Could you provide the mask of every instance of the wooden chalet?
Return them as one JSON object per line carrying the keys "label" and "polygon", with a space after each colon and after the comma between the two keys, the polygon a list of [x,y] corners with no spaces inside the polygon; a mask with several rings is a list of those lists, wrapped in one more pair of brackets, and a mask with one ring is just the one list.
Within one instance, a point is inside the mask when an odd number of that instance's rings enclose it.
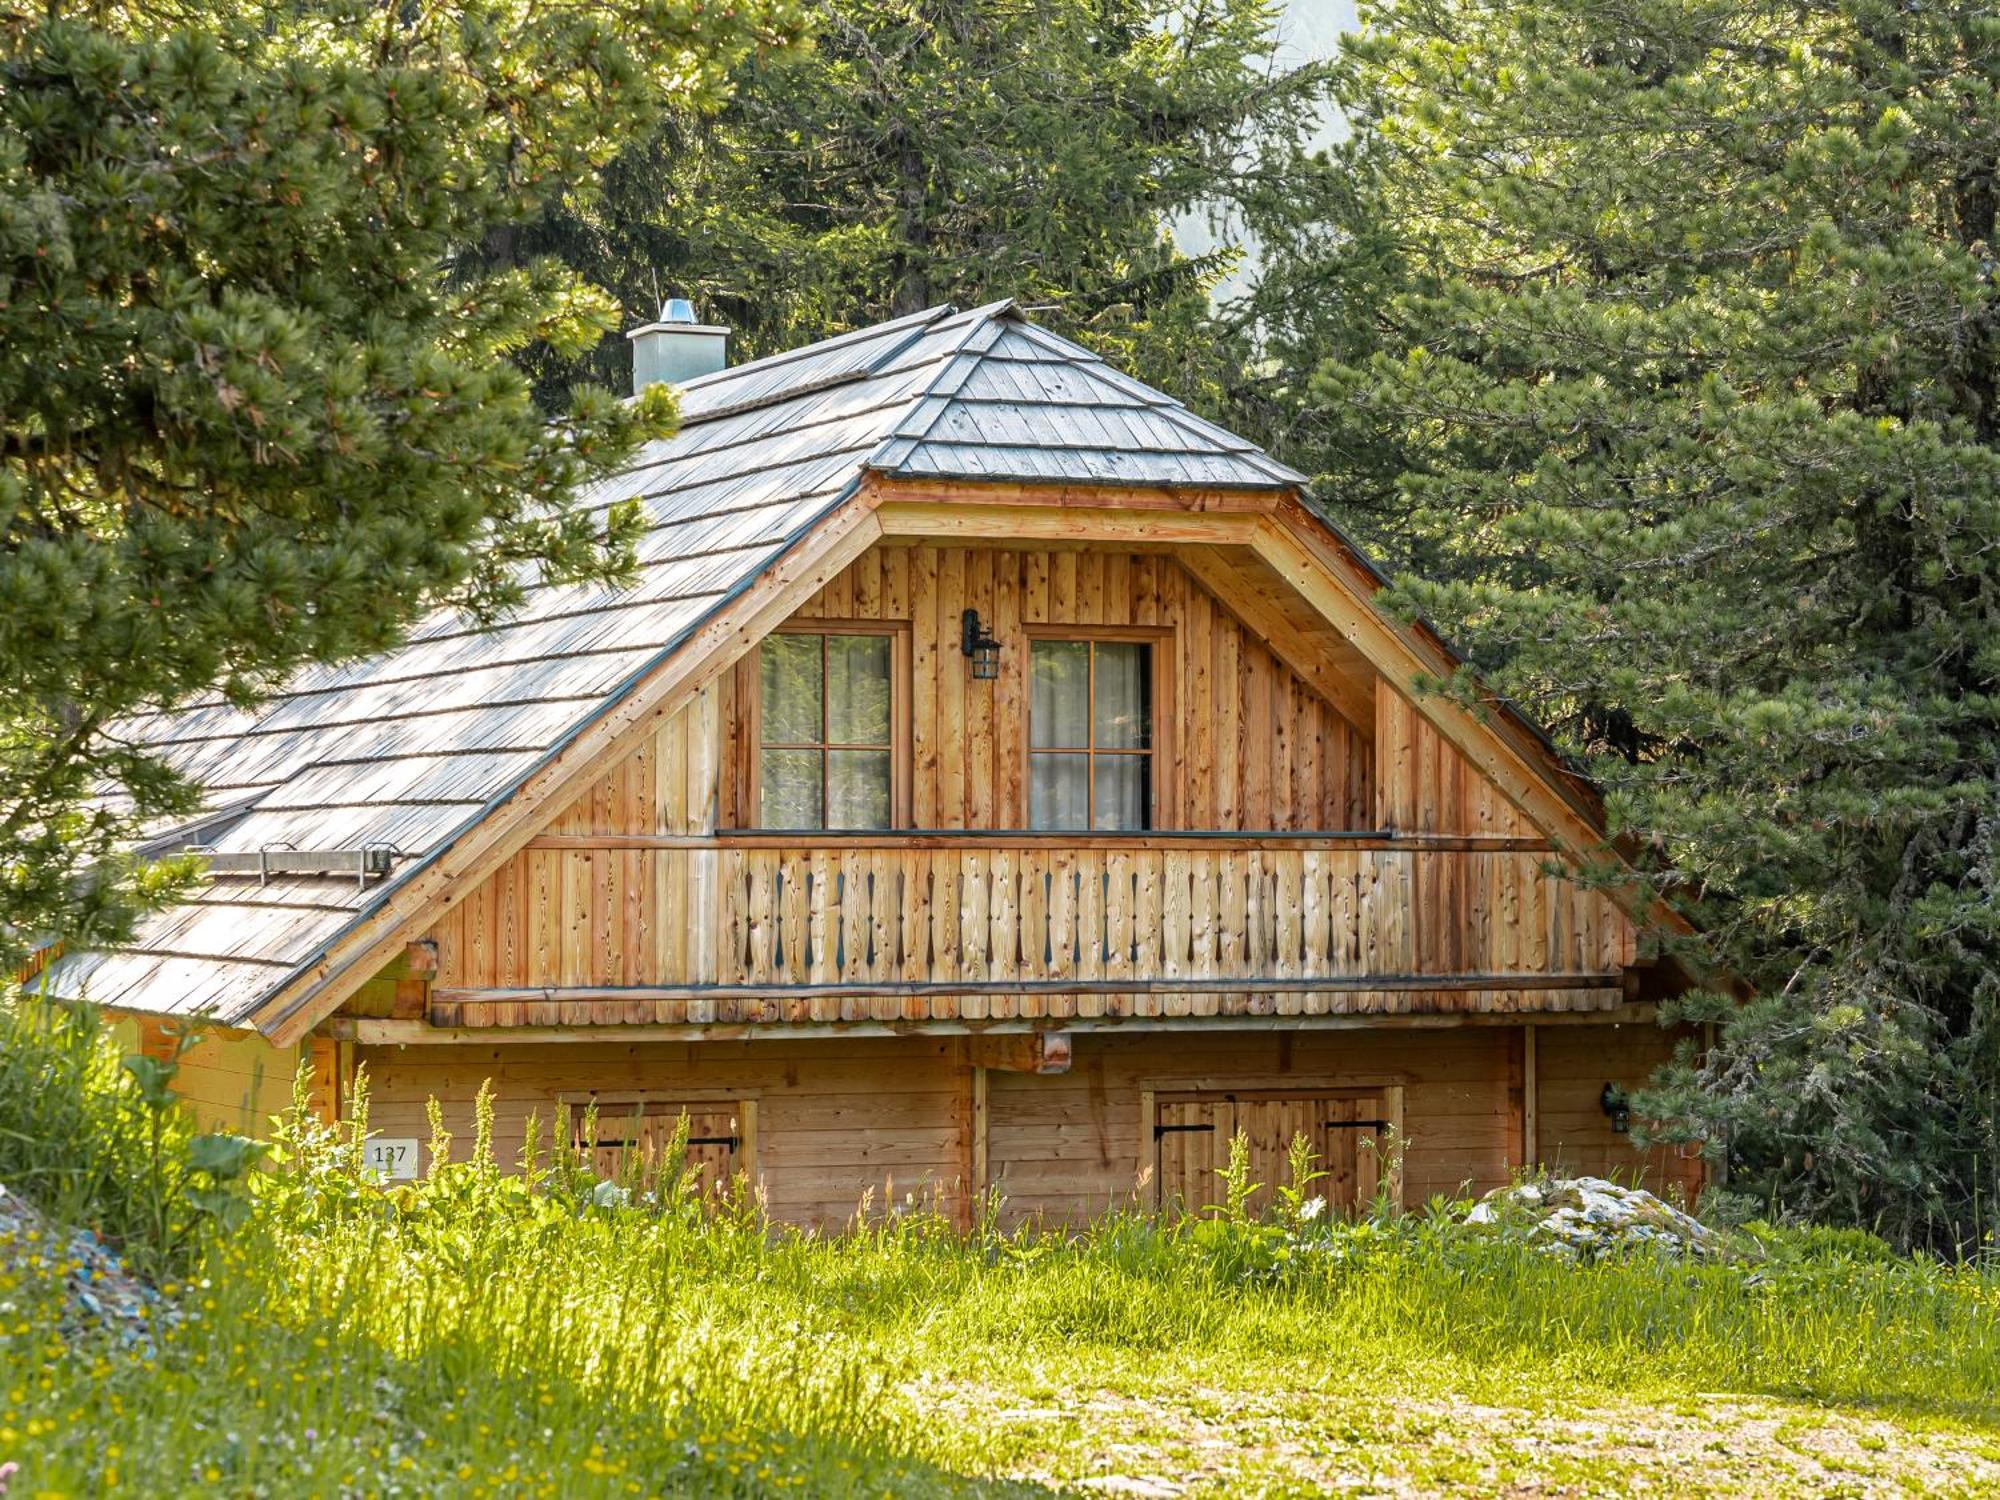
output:
{"label": "wooden chalet", "polygon": [[166,840],[209,850],[212,876],[193,900],[150,921],[129,950],[65,955],[46,970],[53,990],[98,1000],[152,1038],[172,1017],[207,1016],[221,1035],[190,1058],[186,1090],[211,1118],[275,1109],[302,1053],[319,1063],[326,1110],[364,1063],[392,1165],[417,1166],[429,1096],[462,1135],[482,1079],[498,1090],[497,1148],[510,1160],[529,1114],[597,1102],[606,1161],[663,1137],[684,1112],[707,1166],[760,1183],[774,1216],[827,1226],[919,1191],[966,1206],[997,1188],[1008,1216],[1084,1217],[1126,1200],[1207,1202],[1230,1135],[1248,1133],[1257,1180],[1275,1183],[1294,1132],[1311,1135],[1342,1203],[1386,1186],[1409,1200],[1498,1184],[1527,1162],[1695,1187],[1698,1162],[1633,1152],[1611,1105],[1669,1054],[1643,912],[1557,872],[1604,847],[1597,802],[1533,728],[1497,701],[1478,713],[1410,688],[1453,664],[1440,642],[1375,607],[1381,577],[1306,501],[1303,477],[1003,305],[929,311],[734,369],[720,367],[721,332],[671,318],[634,335],[640,372],[683,381],[683,426],[589,500],[641,499],[651,520],[630,588],[536,587],[519,615],[486,632],[441,614],[382,657],[307,672],[255,713],[203,702],[138,727],[209,791],[211,814]]}

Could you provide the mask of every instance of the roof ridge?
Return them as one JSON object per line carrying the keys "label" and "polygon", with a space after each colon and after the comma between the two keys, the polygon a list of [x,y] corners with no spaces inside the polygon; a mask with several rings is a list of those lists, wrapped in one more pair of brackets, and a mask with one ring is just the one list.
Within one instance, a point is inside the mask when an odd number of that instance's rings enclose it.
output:
{"label": "roof ridge", "polygon": [[942,303],[901,317],[869,325],[757,358],[678,383],[683,390],[704,390],[750,372],[762,372],[791,361],[882,336],[906,324],[918,323],[925,325],[951,317],[959,311],[952,303]]}
{"label": "roof ridge", "polygon": [[1308,483],[1307,477],[1270,457],[1261,446],[1199,415],[1180,400],[1121,371],[1102,356],[1080,344],[1039,325],[1024,321],[1018,330],[1032,342],[1057,349],[1072,362],[1095,366],[1091,373],[1121,389],[1175,425],[1213,441],[1222,438],[1221,450],[1257,467],[1281,483],[1304,488]]}
{"label": "roof ridge", "polygon": [[[941,403],[918,432],[906,432],[903,420],[885,434],[861,463],[864,470],[885,466],[889,452],[898,445],[916,446],[942,416],[958,390],[983,358],[987,348],[971,348],[980,335],[1004,321],[1016,324],[1024,323],[1010,297],[967,311],[968,329],[956,347],[939,359],[937,372],[929,383],[911,397],[904,420],[932,399]],[[965,372],[948,393],[939,388],[959,363],[964,362]]]}

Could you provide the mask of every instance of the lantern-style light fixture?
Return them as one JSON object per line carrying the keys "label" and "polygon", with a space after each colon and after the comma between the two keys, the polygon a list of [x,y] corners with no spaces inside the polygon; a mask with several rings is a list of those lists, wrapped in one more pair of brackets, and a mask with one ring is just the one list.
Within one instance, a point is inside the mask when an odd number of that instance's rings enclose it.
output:
{"label": "lantern-style light fixture", "polygon": [[999,642],[984,630],[977,611],[969,609],[962,614],[962,653],[972,661],[972,677],[979,680],[994,680],[999,674]]}
{"label": "lantern-style light fixture", "polygon": [[1606,1082],[1599,1097],[1600,1107],[1609,1120],[1611,1130],[1615,1133],[1624,1134],[1630,1131],[1630,1108],[1629,1099],[1625,1091],[1614,1083]]}

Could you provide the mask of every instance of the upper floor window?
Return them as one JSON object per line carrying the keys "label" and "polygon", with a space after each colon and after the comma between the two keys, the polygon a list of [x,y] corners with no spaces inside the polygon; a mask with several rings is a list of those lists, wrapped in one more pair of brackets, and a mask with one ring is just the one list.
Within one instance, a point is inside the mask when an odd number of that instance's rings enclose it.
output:
{"label": "upper floor window", "polygon": [[891,826],[893,800],[892,636],[880,633],[784,632],[768,636],[761,645],[760,824],[768,828],[823,829],[877,829]]}
{"label": "upper floor window", "polygon": [[1031,689],[1029,739],[1030,818],[1035,829],[1133,831],[1150,827],[1154,796],[1154,754],[1152,645],[1137,641],[1036,639],[1031,642]]}

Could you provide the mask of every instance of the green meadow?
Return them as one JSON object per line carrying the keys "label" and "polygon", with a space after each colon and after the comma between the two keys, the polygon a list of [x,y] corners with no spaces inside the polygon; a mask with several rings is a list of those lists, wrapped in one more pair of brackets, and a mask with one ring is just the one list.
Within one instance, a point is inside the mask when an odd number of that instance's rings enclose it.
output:
{"label": "green meadow", "polygon": [[[1448,1205],[1327,1225],[1293,1191],[1266,1222],[1232,1214],[1167,1223],[1112,1212],[1081,1234],[956,1232],[920,1203],[880,1206],[843,1236],[811,1236],[768,1225],[751,1201],[706,1208],[671,1174],[628,1197],[546,1150],[504,1172],[476,1136],[426,1181],[383,1188],[359,1173],[353,1137],[298,1116],[274,1123],[271,1167],[225,1185],[174,1168],[192,1148],[177,1114],[150,1109],[135,1078],[70,1023],[28,1028],[11,1016],[0,1046],[0,1181],[120,1240],[166,1295],[145,1338],[117,1338],[69,1300],[67,1234],[51,1222],[0,1247],[0,1463],[17,1463],[9,1500],[25,1495],[514,1495],[1563,1494],[1969,1494],[2000,1486],[2000,1274],[1896,1254],[1860,1233],[1738,1231],[1739,1259],[1696,1267],[1649,1255],[1584,1266],[1460,1224]],[[144,1182],[160,1162],[169,1202]]]}

